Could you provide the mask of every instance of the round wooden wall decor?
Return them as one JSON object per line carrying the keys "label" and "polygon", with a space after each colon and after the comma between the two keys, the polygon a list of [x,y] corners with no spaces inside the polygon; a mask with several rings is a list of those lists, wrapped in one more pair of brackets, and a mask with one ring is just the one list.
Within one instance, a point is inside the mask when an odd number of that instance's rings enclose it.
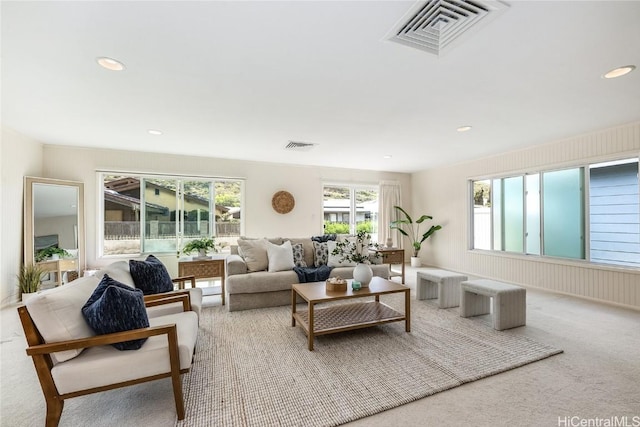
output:
{"label": "round wooden wall decor", "polygon": [[285,214],[291,212],[295,206],[295,202],[294,198],[292,194],[286,191],[279,191],[274,194],[272,201],[272,206],[275,211],[281,214]]}

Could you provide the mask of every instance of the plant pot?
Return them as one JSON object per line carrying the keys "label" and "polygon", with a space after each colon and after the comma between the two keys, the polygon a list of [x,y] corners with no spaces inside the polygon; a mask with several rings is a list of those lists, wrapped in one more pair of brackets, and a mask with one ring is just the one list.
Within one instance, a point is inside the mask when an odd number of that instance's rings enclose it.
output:
{"label": "plant pot", "polygon": [[353,271],[353,279],[360,282],[362,287],[368,287],[371,280],[373,276],[373,272],[370,266],[366,264],[358,263]]}
{"label": "plant pot", "polygon": [[52,254],[51,256],[51,260],[59,260],[60,257],[59,254]]}
{"label": "plant pot", "polygon": [[411,260],[411,267],[421,267],[421,261],[420,257],[413,257],[412,255]]}
{"label": "plant pot", "polygon": [[198,252],[198,257],[206,257],[207,253],[205,249],[200,249]]}
{"label": "plant pot", "polygon": [[38,293],[37,292],[29,293],[25,293],[24,291],[21,295],[21,299],[23,303],[26,303],[28,299],[29,299]]}

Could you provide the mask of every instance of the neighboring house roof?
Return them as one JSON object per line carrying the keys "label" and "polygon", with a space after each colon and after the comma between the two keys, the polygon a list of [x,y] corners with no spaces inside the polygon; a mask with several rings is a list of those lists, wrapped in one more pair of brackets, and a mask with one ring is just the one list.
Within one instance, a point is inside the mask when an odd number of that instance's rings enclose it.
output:
{"label": "neighboring house roof", "polygon": [[[351,203],[349,199],[328,199],[323,201],[323,205],[324,211],[337,212],[350,212]],[[377,200],[373,201],[367,202],[361,202],[356,204],[356,211],[377,211]]]}
{"label": "neighboring house roof", "polygon": [[[133,210],[140,210],[140,200],[137,198],[120,194],[116,191],[105,188],[104,195],[105,200],[119,205],[127,207]],[[169,210],[167,207],[151,203],[146,203],[146,208],[148,212],[159,213],[163,215],[169,215]]]}
{"label": "neighboring house roof", "polygon": [[[140,186],[140,182],[139,179],[132,177],[126,177],[108,182],[104,184],[105,188],[121,193],[125,191],[139,190]],[[204,205],[208,205],[209,202],[207,198],[189,194],[184,195],[185,200],[202,203]],[[152,188],[159,188],[171,192],[175,194],[175,190],[171,188],[159,185],[152,182],[146,182],[146,185]],[[224,213],[228,212],[228,208],[224,206],[216,204],[216,210],[219,212]]]}

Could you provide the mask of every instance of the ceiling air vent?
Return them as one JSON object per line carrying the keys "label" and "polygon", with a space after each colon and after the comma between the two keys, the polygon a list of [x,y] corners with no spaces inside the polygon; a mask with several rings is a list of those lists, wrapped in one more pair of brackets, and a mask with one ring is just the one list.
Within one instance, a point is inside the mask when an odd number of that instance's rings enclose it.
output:
{"label": "ceiling air vent", "polygon": [[308,151],[312,149],[316,144],[310,143],[293,141],[289,141],[289,142],[285,147],[286,150],[301,151]]}
{"label": "ceiling air vent", "polygon": [[476,30],[487,23],[505,10],[509,6],[499,1],[491,0],[478,1],[464,0],[430,0],[425,3],[421,1],[412,7],[387,36],[389,40],[439,55],[469,33],[471,29]]}

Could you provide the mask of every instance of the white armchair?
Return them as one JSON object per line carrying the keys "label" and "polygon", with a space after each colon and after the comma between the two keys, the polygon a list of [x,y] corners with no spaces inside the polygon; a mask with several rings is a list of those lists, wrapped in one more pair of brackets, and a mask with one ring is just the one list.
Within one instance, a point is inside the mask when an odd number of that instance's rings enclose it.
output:
{"label": "white armchair", "polygon": [[[180,375],[189,371],[194,353],[198,334],[198,315],[191,310],[189,293],[145,297],[145,305],[156,307],[166,304],[182,304],[182,312],[153,316],[154,309],[147,310],[150,327],[102,335],[95,335],[82,316],[81,309],[97,285],[97,278],[82,278],[68,284],[42,293],[34,297],[18,309],[28,346],[26,353],[32,357],[46,402],[46,427],[53,427],[58,425],[66,399],[168,377],[172,379],[174,397],[178,419],[183,419],[185,415]],[[139,350],[119,351],[110,344],[141,338],[148,338]]]}

